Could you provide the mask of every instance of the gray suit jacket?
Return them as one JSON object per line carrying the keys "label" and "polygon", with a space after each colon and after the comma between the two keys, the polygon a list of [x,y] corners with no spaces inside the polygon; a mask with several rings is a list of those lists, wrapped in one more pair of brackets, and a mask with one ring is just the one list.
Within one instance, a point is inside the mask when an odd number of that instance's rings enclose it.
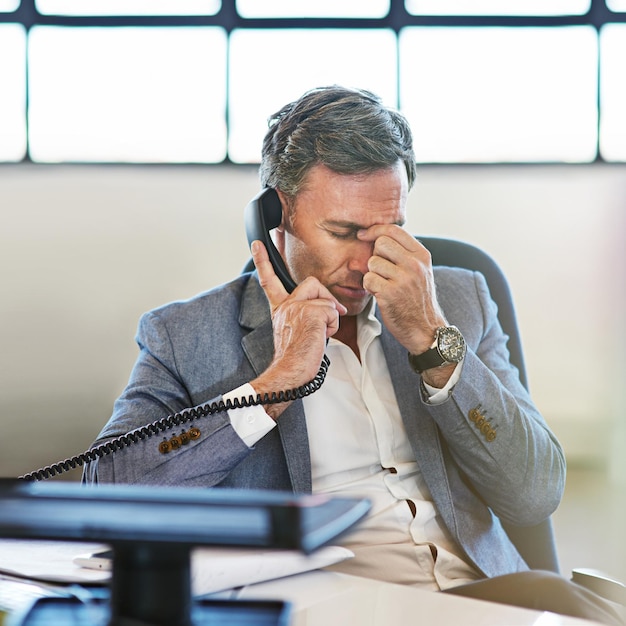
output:
{"label": "gray suit jacket", "polygon": [[[470,561],[488,577],[528,569],[500,525],[499,518],[521,526],[539,523],[554,511],[560,500],[566,476],[563,451],[521,384],[516,369],[509,363],[506,341],[482,275],[464,270],[435,268],[437,294],[448,321],[459,327],[469,344],[462,375],[449,399],[436,407],[426,403],[421,394],[419,377],[409,368],[406,351],[384,327],[381,339],[402,417],[418,463],[441,518]],[[255,274],[246,274],[227,284],[183,302],[172,303],[144,315],[140,321],[137,339],[141,351],[127,387],[115,404],[113,415],[99,436],[98,442],[123,434],[165,416],[211,401],[259,375],[269,364],[273,351],[272,327],[267,301]],[[311,470],[303,403],[297,400],[281,415],[276,428],[249,449],[237,435],[224,411],[193,421],[202,433],[199,438],[165,455],[158,450],[161,439],[172,437],[172,431],[146,439],[93,463],[85,473],[87,481],[304,491],[311,491]]]}

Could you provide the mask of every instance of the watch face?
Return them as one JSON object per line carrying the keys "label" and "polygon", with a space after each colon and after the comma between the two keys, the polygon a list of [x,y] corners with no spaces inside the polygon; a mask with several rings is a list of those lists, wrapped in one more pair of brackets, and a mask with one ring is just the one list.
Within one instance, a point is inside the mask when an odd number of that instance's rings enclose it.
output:
{"label": "watch face", "polygon": [[439,352],[446,362],[459,363],[464,357],[466,348],[464,339],[460,332],[456,327],[451,326],[442,328],[439,331],[437,345]]}

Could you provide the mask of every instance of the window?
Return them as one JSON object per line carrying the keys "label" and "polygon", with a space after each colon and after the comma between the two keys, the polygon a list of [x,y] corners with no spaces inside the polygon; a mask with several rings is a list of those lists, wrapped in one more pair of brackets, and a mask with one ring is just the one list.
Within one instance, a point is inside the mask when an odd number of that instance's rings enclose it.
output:
{"label": "window", "polygon": [[601,55],[602,59],[600,149],[601,155],[608,161],[626,161],[626,86],[624,80],[626,73],[626,24],[611,24],[603,27],[601,34]]}
{"label": "window", "polygon": [[[285,104],[312,87],[333,84],[356,86],[374,91],[391,106],[397,106],[397,55],[395,34],[390,30],[269,30],[238,29],[232,33],[230,39],[230,56],[229,111],[230,129],[229,152],[231,160],[238,163],[258,162],[263,137],[267,129],[267,118]],[[282,60],[276,68],[276,59]],[[286,50],[294,52],[285,55]]]}
{"label": "window", "polygon": [[284,18],[289,17],[318,18],[382,18],[388,14],[390,6],[390,0],[319,0],[315,1],[307,0],[236,0],[237,12],[244,18]]}
{"label": "window", "polygon": [[0,59],[4,60],[0,64],[0,83],[2,87],[0,101],[0,161],[17,162],[25,157],[27,144],[26,123],[26,32],[21,24],[0,24]]}
{"label": "window", "polygon": [[13,12],[18,8],[19,4],[19,0],[0,0],[0,12]]}
{"label": "window", "polygon": [[518,162],[541,161],[582,162],[595,160],[597,140],[597,46],[595,32],[590,26],[555,29],[527,28],[407,28],[402,31],[400,41],[401,75],[401,107],[408,117],[415,135],[417,160],[424,162]]}
{"label": "window", "polygon": [[317,86],[338,83],[370,89],[407,115],[415,132],[418,160],[422,163],[586,163],[598,160],[626,162],[625,116],[626,0],[335,0],[26,0],[0,0],[0,162],[222,163],[257,163],[268,117],[288,101]]}
{"label": "window", "polygon": [[77,161],[98,162],[219,162],[225,158],[226,126],[226,37],[223,30],[215,27],[151,28],[76,28],[37,26],[31,30],[29,49],[29,121],[31,158],[43,162]]}
{"label": "window", "polygon": [[174,2],[170,0],[36,0],[36,5],[39,12],[43,14],[62,15],[198,15],[213,15],[218,12],[221,7],[221,0],[178,0]]}
{"label": "window", "polygon": [[414,15],[516,15],[581,15],[587,13],[590,7],[590,0],[406,0],[407,11]]}

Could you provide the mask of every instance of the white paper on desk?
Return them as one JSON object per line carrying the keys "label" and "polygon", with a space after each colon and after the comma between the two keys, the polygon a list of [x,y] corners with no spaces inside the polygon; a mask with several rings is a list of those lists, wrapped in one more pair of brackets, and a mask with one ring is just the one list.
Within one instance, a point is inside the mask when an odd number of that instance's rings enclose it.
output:
{"label": "white paper on desk", "polygon": [[275,579],[322,568],[355,556],[350,550],[337,546],[326,546],[309,555],[296,551],[277,551],[249,549],[195,548],[192,557],[192,590],[195,597],[256,583]]}
{"label": "white paper on desk", "polygon": [[90,553],[107,548],[101,544],[69,542],[63,541],[0,539],[0,574],[5,574],[22,577],[44,582],[67,584],[106,583],[111,573],[81,568],[74,564],[72,560],[78,553]]}
{"label": "white paper on desk", "polygon": [[[192,553],[192,593],[197,596],[318,569],[354,556],[350,550],[336,546],[327,546],[308,556],[296,551],[277,551],[250,549],[195,548]],[[108,583],[111,571],[87,569],[77,566],[72,560],[78,555],[97,551],[107,548],[102,544],[39,540],[0,539],[0,573],[46,582],[65,584]]]}

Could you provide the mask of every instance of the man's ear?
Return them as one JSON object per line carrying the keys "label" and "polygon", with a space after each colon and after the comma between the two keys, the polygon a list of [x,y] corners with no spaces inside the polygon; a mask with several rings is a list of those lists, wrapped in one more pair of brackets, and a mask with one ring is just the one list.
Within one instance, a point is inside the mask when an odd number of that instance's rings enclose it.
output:
{"label": "man's ear", "polygon": [[281,204],[282,210],[282,214],[281,223],[274,229],[282,234],[284,232],[285,226],[290,217],[289,215],[291,204],[288,199],[286,195],[280,189],[276,188],[276,192],[279,198]]}

